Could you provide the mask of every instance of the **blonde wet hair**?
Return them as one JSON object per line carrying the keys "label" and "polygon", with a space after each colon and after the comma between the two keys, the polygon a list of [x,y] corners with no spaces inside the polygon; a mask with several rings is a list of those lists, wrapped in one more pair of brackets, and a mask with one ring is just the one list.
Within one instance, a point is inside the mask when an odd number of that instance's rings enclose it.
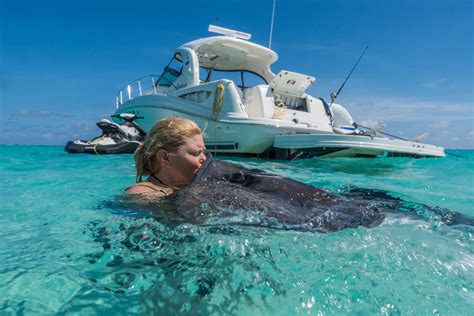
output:
{"label": "blonde wet hair", "polygon": [[164,149],[170,152],[175,152],[185,143],[186,139],[195,135],[201,134],[201,130],[196,123],[188,119],[174,117],[161,120],[154,125],[147,135],[142,145],[136,150],[134,155],[136,167],[136,182],[141,182],[143,176],[146,176],[156,172],[161,168],[156,155],[159,149]]}

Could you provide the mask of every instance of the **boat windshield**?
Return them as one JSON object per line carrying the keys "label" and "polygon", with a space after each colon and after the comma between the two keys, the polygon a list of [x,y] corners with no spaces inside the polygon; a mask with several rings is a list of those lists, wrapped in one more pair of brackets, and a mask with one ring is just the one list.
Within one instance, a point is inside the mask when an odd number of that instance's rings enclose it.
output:
{"label": "boat windshield", "polygon": [[173,57],[172,59],[164,69],[163,73],[162,73],[157,81],[156,80],[155,86],[172,86],[173,84],[181,74],[182,72],[183,63],[182,61],[183,59],[181,55],[182,54],[176,53]]}
{"label": "boat windshield", "polygon": [[208,82],[217,80],[224,79],[232,80],[239,88],[243,89],[254,86],[264,84],[268,84],[264,78],[255,73],[249,71],[243,70],[228,71],[218,70],[210,68],[200,67],[200,78],[201,82]]}

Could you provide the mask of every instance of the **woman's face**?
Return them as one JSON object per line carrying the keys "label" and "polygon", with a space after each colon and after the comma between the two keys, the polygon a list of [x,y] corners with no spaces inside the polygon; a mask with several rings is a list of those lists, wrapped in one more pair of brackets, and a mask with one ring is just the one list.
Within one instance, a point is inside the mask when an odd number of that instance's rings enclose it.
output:
{"label": "woman's face", "polygon": [[190,184],[204,161],[206,160],[206,151],[203,139],[201,133],[188,138],[183,145],[179,147],[177,151],[169,154],[170,164],[175,185]]}

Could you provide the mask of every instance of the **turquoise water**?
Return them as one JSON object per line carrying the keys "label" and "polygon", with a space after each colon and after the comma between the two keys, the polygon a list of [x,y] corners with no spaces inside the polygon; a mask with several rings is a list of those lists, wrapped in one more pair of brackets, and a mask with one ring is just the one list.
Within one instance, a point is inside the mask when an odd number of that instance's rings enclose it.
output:
{"label": "turquoise water", "polygon": [[[389,214],[382,225],[372,228],[349,229],[329,234],[235,226],[200,227],[187,224],[169,227],[142,213],[107,206],[135,179],[132,155],[112,156],[68,155],[59,147],[23,146],[0,146],[1,191],[0,222],[0,314],[65,314],[98,315],[107,314],[128,315],[132,314],[281,315],[355,315],[471,315],[474,304],[474,238],[472,229],[446,226],[432,217],[415,218],[400,214]],[[474,217],[474,151],[455,151],[464,158],[424,159],[394,158],[368,159],[307,159],[288,162],[224,157],[219,158],[274,172],[335,192],[347,186],[387,190],[406,200],[445,208]]]}

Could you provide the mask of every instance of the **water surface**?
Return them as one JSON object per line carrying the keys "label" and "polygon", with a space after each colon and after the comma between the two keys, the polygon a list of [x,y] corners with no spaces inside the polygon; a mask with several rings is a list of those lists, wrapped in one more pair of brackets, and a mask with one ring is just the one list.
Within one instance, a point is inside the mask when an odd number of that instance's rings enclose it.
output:
{"label": "water surface", "polygon": [[[132,155],[111,156],[69,155],[60,147],[25,146],[0,146],[1,191],[0,226],[0,314],[30,314],[73,313],[91,315],[110,313],[121,315],[139,314],[274,315],[313,314],[373,314],[384,315],[411,314],[468,315],[474,305],[474,237],[468,228],[446,226],[432,217],[413,218],[402,214],[390,214],[379,227],[350,229],[328,234],[228,225],[205,227],[183,224],[171,226],[156,220],[146,213],[111,207],[110,202],[135,180]],[[441,159],[382,158],[378,159],[311,159],[284,161],[220,157],[250,167],[278,173],[333,192],[344,190],[348,186],[386,190],[406,200],[444,208],[474,217],[474,151],[456,151],[462,158],[451,156]]]}

